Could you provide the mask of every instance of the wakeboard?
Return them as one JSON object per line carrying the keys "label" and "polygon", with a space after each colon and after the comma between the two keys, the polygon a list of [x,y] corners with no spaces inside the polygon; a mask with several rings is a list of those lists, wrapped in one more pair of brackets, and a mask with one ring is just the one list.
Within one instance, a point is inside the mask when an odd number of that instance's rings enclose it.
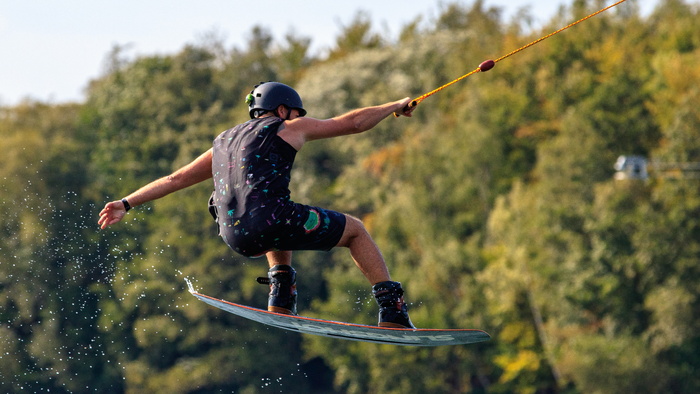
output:
{"label": "wakeboard", "polygon": [[340,339],[383,344],[426,347],[448,345],[461,345],[482,342],[490,339],[490,335],[482,330],[472,329],[425,329],[389,328],[333,321],[294,315],[281,314],[230,302],[199,293],[195,291],[190,281],[186,280],[191,294],[203,302],[225,311],[253,321],[274,327],[306,334],[317,335]]}

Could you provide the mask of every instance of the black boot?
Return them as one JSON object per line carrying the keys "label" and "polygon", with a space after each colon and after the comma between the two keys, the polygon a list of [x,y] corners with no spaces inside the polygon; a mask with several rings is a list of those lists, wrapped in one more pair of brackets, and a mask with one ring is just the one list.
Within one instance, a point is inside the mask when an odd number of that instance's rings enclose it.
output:
{"label": "black boot", "polygon": [[410,320],[407,312],[408,308],[403,299],[403,290],[399,282],[387,281],[375,284],[372,288],[372,292],[376,299],[379,306],[379,321],[378,325],[381,327],[404,328],[415,328]]}
{"label": "black boot", "polygon": [[296,272],[291,266],[285,265],[277,265],[269,269],[267,278],[258,278],[259,283],[270,285],[270,290],[268,302],[268,311],[285,314],[291,314],[296,315],[296,303],[297,297],[296,284]]}

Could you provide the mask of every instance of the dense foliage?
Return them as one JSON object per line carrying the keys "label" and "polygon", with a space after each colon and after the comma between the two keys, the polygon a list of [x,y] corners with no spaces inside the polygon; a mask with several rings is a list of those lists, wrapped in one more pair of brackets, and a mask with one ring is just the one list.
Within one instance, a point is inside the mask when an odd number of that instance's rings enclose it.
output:
{"label": "dense foliage", "polygon": [[[395,43],[374,32],[367,16],[359,13],[324,59],[309,55],[310,40],[291,35],[278,44],[263,27],[255,27],[245,48],[226,49],[214,39],[186,47],[175,55],[126,58],[120,47],[113,50],[103,77],[91,82],[85,103],[60,105],[29,102],[0,110],[0,232],[0,392],[180,392],[525,392],[700,392],[700,178],[689,164],[700,161],[700,9],[682,0],[665,0],[646,18],[631,1],[522,52],[425,100],[411,118],[387,119],[373,131],[360,135],[308,144],[299,155],[292,191],[297,199],[361,216],[382,248],[395,279],[404,283],[414,323],[423,328],[481,328],[493,334],[490,342],[470,346],[421,349],[348,342],[269,329],[208,307],[189,296],[184,278],[191,278],[202,292],[244,304],[264,306],[267,291],[253,279],[266,273],[266,262],[234,256],[217,236],[205,206],[212,185],[202,184],[130,211],[128,221],[99,232],[96,217],[103,204],[183,165],[208,148],[216,134],[248,117],[242,98],[260,80],[279,80],[297,87],[311,116],[323,118],[357,107],[424,93],[475,68],[484,59],[497,57],[604,6],[602,1],[576,0],[537,32],[528,28],[526,14],[507,24],[499,11],[478,1],[443,5],[437,20],[410,23]],[[295,255],[303,315],[374,324],[376,308],[368,286],[344,249],[327,253],[305,252]],[[618,155],[644,155],[653,162],[648,180],[614,180],[613,165]]]}

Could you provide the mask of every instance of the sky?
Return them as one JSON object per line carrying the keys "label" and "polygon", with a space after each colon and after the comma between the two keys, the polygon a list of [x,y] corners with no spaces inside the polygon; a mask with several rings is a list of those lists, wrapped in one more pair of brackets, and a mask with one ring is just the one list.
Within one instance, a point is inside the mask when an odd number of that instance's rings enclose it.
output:
{"label": "sky", "polygon": [[[213,33],[224,40],[225,46],[244,48],[253,26],[262,26],[271,32],[276,42],[281,42],[286,34],[293,32],[298,36],[311,38],[312,52],[319,54],[334,44],[343,27],[351,23],[359,11],[365,12],[371,19],[374,30],[386,37],[395,38],[404,26],[420,17],[425,23],[435,19],[444,5],[457,2],[464,5],[472,4],[473,0],[355,0],[349,1],[317,0],[246,2],[231,0],[126,0],[115,1],[95,0],[0,0],[0,106],[14,106],[26,98],[50,103],[81,102],[85,97],[84,93],[89,81],[102,75],[106,56],[116,45],[127,46],[127,57],[177,53],[187,44],[195,44]],[[574,0],[484,0],[485,7],[501,7],[504,22],[510,22],[521,9],[528,8],[536,27],[549,21],[563,5],[569,5]],[[627,0],[638,3],[643,14],[649,14],[661,0]],[[607,6],[616,0],[607,0]]]}

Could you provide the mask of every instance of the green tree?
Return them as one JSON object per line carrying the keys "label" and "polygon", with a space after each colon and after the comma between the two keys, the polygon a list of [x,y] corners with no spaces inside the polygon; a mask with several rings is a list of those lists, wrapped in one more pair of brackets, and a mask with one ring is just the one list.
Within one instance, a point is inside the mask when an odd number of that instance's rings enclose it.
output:
{"label": "green tree", "polygon": [[88,158],[90,134],[79,126],[80,108],[75,105],[48,105],[28,102],[11,109],[4,109],[0,116],[1,150],[5,152],[0,182],[3,198],[0,204],[2,239],[0,243],[0,299],[2,384],[3,391],[16,392],[21,390],[74,392],[88,386],[101,390],[120,390],[117,367],[109,364],[105,354],[106,342],[96,328],[99,298],[90,288],[95,283],[108,280],[111,270],[108,264],[99,267],[105,250],[94,233],[93,216],[94,202],[82,195],[90,181],[89,173],[84,171]]}
{"label": "green tree", "polygon": [[[494,340],[473,346],[424,349],[391,347],[288,333],[245,321],[198,302],[188,294],[183,278],[191,278],[204,293],[254,306],[264,306],[267,291],[253,280],[266,272],[265,261],[237,258],[218,238],[205,209],[211,186],[201,185],[130,211],[128,220],[106,231],[95,232],[96,214],[103,204],[194,159],[224,129],[249,119],[243,98],[258,81],[281,80],[297,87],[311,116],[322,118],[407,95],[415,97],[472,70],[482,61],[513,50],[604,6],[600,1],[574,1],[538,31],[517,20],[504,25],[501,10],[478,1],[470,5],[444,4],[433,21],[414,20],[404,30],[397,46],[374,32],[367,14],[359,13],[343,31],[324,62],[309,56],[310,40],[290,33],[278,44],[265,26],[254,27],[244,47],[226,49],[215,37],[171,55],[128,58],[123,47],[109,53],[104,75],[92,82],[84,105],[24,104],[1,111],[0,224],[0,388],[6,391],[81,391],[256,392],[272,388],[286,391],[391,392],[614,392],[698,392],[698,253],[700,202],[693,164],[699,162],[698,9],[685,1],[669,0],[645,18],[636,6],[617,7],[498,63],[490,73],[479,73],[424,100],[411,118],[387,119],[370,133],[308,144],[298,155],[292,187],[294,199],[351,213],[363,219],[383,251],[395,280],[403,281],[414,322],[421,327],[474,327],[489,330]],[[327,253],[296,253],[301,314],[373,325],[377,308],[366,283],[344,249]],[[627,154],[650,157],[648,181],[613,181],[614,159]]]}
{"label": "green tree", "polygon": [[372,32],[372,25],[370,16],[365,12],[359,11],[355,16],[352,22],[346,26],[342,26],[342,31],[336,39],[336,46],[332,48],[328,56],[329,59],[336,59],[357,51],[367,49],[378,48],[382,46],[384,41],[380,35]]}

